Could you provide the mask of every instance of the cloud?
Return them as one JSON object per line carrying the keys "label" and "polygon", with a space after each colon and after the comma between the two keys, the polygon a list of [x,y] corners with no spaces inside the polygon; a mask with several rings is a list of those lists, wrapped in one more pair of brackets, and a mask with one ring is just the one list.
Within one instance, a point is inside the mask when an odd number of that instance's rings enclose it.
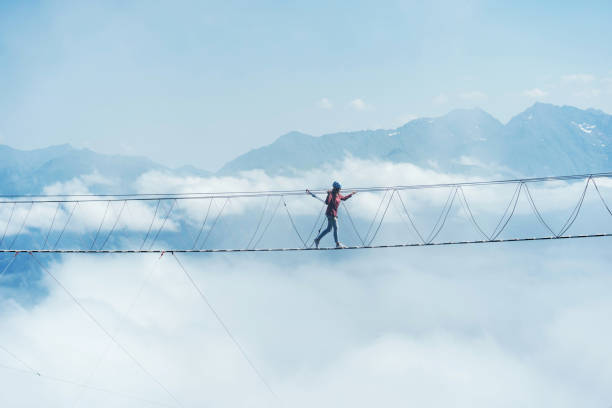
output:
{"label": "cloud", "polygon": [[542,98],[548,95],[548,92],[542,90],[538,88],[534,88],[532,89],[523,91],[523,95],[535,99]]}
{"label": "cloud", "polygon": [[602,93],[601,89],[587,89],[579,91],[578,91],[574,93],[574,95],[579,97],[586,98],[595,98],[599,97]]}
{"label": "cloud", "polygon": [[484,101],[487,99],[487,95],[484,93],[480,91],[469,91],[471,92],[466,92],[462,93],[459,95],[461,99],[472,102]]}
{"label": "cloud", "polygon": [[434,98],[432,102],[437,105],[442,105],[448,103],[449,99],[447,95],[445,94],[441,94],[435,97]]}
{"label": "cloud", "polygon": [[398,127],[419,118],[417,115],[413,114],[403,114],[398,117],[395,122]]}
{"label": "cloud", "polygon": [[333,108],[333,104],[329,99],[324,97],[318,101],[317,101],[316,105],[317,107],[322,109],[329,110]]}
{"label": "cloud", "polygon": [[570,74],[568,75],[564,75],[561,77],[562,81],[566,82],[579,83],[589,83],[595,80],[595,76],[594,76],[590,74]]}
{"label": "cloud", "polygon": [[[560,407],[609,405],[609,384],[612,379],[611,329],[605,323],[612,303],[605,289],[612,284],[604,241],[594,241],[587,245],[575,241],[486,247],[430,248],[335,255],[192,256],[178,255],[219,315],[286,406],[321,407],[390,405],[407,399],[416,405],[475,407],[514,406],[538,407],[550,403]],[[187,280],[169,253],[162,256],[115,256],[101,257],[70,255],[51,261],[48,267],[81,302],[146,368],[185,405],[272,407],[275,402]],[[22,303],[0,292],[1,345],[42,374],[122,392],[173,405],[166,394],[109,340],[46,275],[40,283],[45,294],[33,304]],[[20,362],[0,350],[0,381],[4,382],[3,400],[9,405],[37,406],[43,397],[47,407],[73,406],[75,400],[93,408],[109,406],[149,407],[141,401],[49,381],[39,377],[2,368],[6,366],[20,368]]]}
{"label": "cloud", "polygon": [[369,108],[370,106],[365,103],[360,97],[349,102],[349,107],[357,111],[363,111]]}

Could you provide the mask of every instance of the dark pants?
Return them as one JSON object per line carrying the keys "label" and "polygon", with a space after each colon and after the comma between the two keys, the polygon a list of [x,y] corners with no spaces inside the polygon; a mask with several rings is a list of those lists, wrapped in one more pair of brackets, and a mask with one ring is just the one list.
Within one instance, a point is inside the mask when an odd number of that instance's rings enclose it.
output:
{"label": "dark pants", "polygon": [[330,232],[333,227],[333,231],[335,242],[337,243],[339,242],[338,237],[338,224],[337,217],[327,215],[327,221],[328,221],[326,229],[320,233],[316,240],[319,241],[328,233]]}

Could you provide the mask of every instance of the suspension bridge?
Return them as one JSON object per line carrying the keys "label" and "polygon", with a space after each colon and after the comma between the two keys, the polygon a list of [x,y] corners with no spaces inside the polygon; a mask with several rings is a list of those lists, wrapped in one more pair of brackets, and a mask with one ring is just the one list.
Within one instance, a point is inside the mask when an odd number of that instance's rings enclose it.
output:
{"label": "suspension bridge", "polygon": [[[612,172],[592,174],[452,183],[353,188],[348,190],[369,194],[369,199],[376,199],[378,204],[372,215],[361,210],[356,218],[343,202],[343,210],[349,223],[354,242],[344,248],[314,248],[311,241],[318,227],[325,223],[324,202],[313,212],[303,211],[304,204],[299,202],[301,225],[296,221],[298,217],[288,203],[288,199],[310,200],[304,190],[243,191],[214,193],[120,194],[110,195],[76,194],[56,195],[0,196],[0,222],[4,221],[4,228],[0,230],[0,253],[116,254],[127,253],[215,253],[305,251],[322,250],[352,250],[476,244],[586,238],[609,237],[611,232],[569,233],[582,210],[588,190],[592,190],[603,209],[612,217],[612,211],[602,191],[601,183],[608,187]],[[534,198],[532,187],[546,183],[583,184],[563,222],[556,227],[548,221]],[[466,193],[467,188],[486,188],[496,186],[509,186],[512,192],[506,204],[500,210],[494,228],[487,230],[478,219]],[[237,215],[224,215],[231,203],[241,201],[249,203],[243,212],[249,215],[233,227],[250,238],[243,247],[212,247],[211,238],[221,223]],[[403,194],[410,193],[425,194],[433,191],[442,198],[432,228],[425,232],[419,227],[414,213]],[[522,198],[528,203],[533,220],[542,227],[543,234],[527,236],[501,236],[516,215],[517,205]],[[455,206],[460,209],[479,238],[447,240],[439,239]],[[259,246],[279,212],[285,213],[287,227],[294,235],[296,246]],[[391,208],[397,210],[411,235],[411,241],[382,242],[378,237]],[[30,239],[27,247],[19,247],[21,235],[36,235],[41,241],[37,243]],[[311,195],[323,202],[326,190],[311,190]],[[169,242],[181,242],[170,247],[158,240],[165,236]],[[359,227],[354,219],[363,218],[372,217]],[[122,236],[129,235],[131,240],[119,238],[120,225]],[[315,222],[311,227],[304,226],[308,219]],[[254,200],[265,200],[263,207]],[[221,235],[228,235],[228,227]],[[137,215],[129,214],[136,209]],[[141,222],[147,216],[149,221]]]}

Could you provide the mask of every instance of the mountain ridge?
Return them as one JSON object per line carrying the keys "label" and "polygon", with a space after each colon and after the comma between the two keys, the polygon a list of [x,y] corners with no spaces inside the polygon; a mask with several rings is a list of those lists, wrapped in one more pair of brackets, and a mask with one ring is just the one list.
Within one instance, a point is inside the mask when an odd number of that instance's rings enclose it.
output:
{"label": "mountain ridge", "polygon": [[536,103],[504,124],[480,108],[454,110],[438,117],[416,118],[397,128],[333,133],[315,136],[296,131],[283,134],[272,143],[249,151],[228,162],[216,174],[187,165],[171,169],[145,157],[101,154],[88,149],[78,149],[66,144],[31,150],[21,150],[0,144],[0,194],[39,194],[46,186],[90,174],[98,174],[114,182],[92,186],[96,193],[113,193],[132,190],[134,181],[142,174],[154,170],[167,172],[180,176],[234,175],[242,171],[261,169],[270,174],[291,174],[330,164],[349,156],[359,159],[410,163],[437,171],[454,172],[467,175],[527,177],[552,175],[606,172],[612,168],[612,116],[599,110]]}
{"label": "mountain ridge", "polygon": [[324,134],[318,137],[295,131],[282,135],[273,143],[252,150],[230,161],[219,170],[218,174],[223,175],[259,168],[273,174],[313,168],[347,156],[363,159],[384,159],[396,162],[408,162],[430,168],[432,162],[438,163],[438,170],[468,173],[482,171],[469,165],[464,158],[495,168],[510,168],[525,176],[571,172],[593,172],[609,170],[612,153],[612,116],[593,108],[585,110],[570,106],[560,106],[538,102],[503,124],[481,108],[457,109],[438,117],[417,118],[395,129],[382,129]]}

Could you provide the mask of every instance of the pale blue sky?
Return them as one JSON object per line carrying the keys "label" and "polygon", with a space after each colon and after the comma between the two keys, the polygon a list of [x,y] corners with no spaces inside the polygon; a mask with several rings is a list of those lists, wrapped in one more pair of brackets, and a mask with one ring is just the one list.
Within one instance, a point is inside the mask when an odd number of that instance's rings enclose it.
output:
{"label": "pale blue sky", "polygon": [[270,142],[286,131],[298,130],[317,135],[336,131],[396,127],[415,117],[441,115],[454,108],[480,106],[504,122],[536,101],[596,108],[612,113],[612,56],[608,39],[612,38],[612,6],[610,2],[527,2],[475,1],[387,2],[274,1],[261,2],[144,1],[125,4],[121,1],[82,2],[66,1],[26,2],[0,1],[0,143],[20,148],[32,148],[67,142],[103,152],[144,155],[168,165],[192,164],[213,171],[236,155]]}

